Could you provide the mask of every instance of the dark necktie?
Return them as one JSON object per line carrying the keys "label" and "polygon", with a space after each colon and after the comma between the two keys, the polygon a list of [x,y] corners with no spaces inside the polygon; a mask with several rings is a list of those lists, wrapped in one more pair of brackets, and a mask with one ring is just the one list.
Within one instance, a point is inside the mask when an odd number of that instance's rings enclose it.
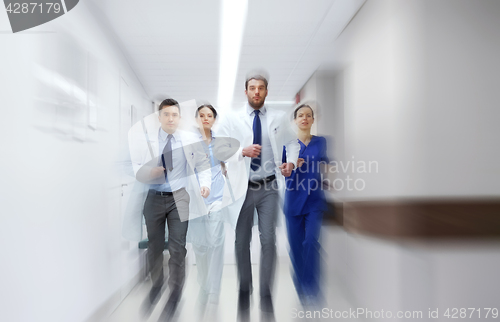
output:
{"label": "dark necktie", "polygon": [[[259,115],[260,111],[256,110],[254,111],[255,115],[253,123],[253,144],[257,144],[262,145],[262,134],[261,123]],[[251,167],[252,171],[257,171],[261,165],[261,153],[260,155],[254,158],[252,158]]]}
{"label": "dark necktie", "polygon": [[165,169],[165,178],[167,175],[167,170],[168,170],[172,171],[173,167],[172,149],[171,142],[172,134],[167,135],[167,143],[165,146],[161,157],[163,166]]}

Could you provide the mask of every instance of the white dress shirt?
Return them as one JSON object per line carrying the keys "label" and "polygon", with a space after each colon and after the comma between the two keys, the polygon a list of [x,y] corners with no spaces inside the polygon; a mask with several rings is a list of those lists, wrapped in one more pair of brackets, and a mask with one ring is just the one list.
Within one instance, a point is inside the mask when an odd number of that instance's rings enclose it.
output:
{"label": "white dress shirt", "polygon": [[[174,132],[171,139],[173,167],[171,171],[167,169],[167,182],[163,184],[152,184],[150,188],[159,191],[165,191],[169,192],[176,191],[187,186],[186,166],[187,162],[183,149],[181,136],[176,132]],[[158,155],[161,156],[168,141],[168,134],[160,127],[158,135],[158,143],[159,151]]]}

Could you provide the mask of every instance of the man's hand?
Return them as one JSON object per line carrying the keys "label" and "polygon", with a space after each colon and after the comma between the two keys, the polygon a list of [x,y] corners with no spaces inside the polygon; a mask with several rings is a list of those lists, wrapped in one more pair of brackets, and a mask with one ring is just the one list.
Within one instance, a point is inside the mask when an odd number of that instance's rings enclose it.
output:
{"label": "man's hand", "polygon": [[200,191],[203,198],[207,198],[208,197],[210,193],[210,189],[207,187],[203,186]]}
{"label": "man's hand", "polygon": [[289,162],[290,163],[284,163],[278,167],[281,169],[281,174],[286,177],[289,177],[291,174],[294,167],[293,163]]}
{"label": "man's hand", "polygon": [[298,158],[297,163],[297,168],[301,167],[305,162],[306,161],[302,158]]}
{"label": "man's hand", "polygon": [[249,146],[244,148],[242,152],[243,156],[254,158],[260,155],[261,150],[261,146],[257,144],[253,144]]}
{"label": "man's hand", "polygon": [[165,168],[161,167],[153,167],[150,173],[150,178],[153,179],[163,176],[164,176],[164,174]]}

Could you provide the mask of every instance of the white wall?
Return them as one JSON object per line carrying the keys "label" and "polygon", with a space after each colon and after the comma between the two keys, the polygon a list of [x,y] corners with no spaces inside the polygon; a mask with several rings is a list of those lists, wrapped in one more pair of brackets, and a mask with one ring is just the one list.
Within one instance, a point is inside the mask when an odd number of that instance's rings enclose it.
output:
{"label": "white wall", "polygon": [[[346,233],[338,227],[325,228],[322,238],[323,245],[329,245],[326,250],[326,264],[325,274],[330,283],[331,290],[341,294],[343,299],[348,302],[353,310],[360,308],[374,312],[389,311],[393,314],[394,318],[366,318],[360,315],[360,321],[406,321],[412,319],[396,318],[397,312],[422,312],[422,318],[413,320],[432,321],[446,321],[450,320],[444,314],[448,308],[475,308],[481,310],[481,319],[485,318],[486,308],[497,308],[500,284],[496,274],[500,268],[500,244],[498,240],[474,241],[403,241],[388,240]],[[432,311],[439,310],[439,317],[433,320],[428,317],[429,307]],[[479,320],[477,310],[469,320]],[[473,313],[467,309],[467,318]],[[328,305],[335,308],[335,302]]]}
{"label": "white wall", "polygon": [[500,53],[500,41],[497,35],[500,28],[500,2],[492,0],[481,1],[480,5],[474,1],[449,1],[426,2],[425,10],[426,14],[425,43],[426,50],[425,87],[428,102],[423,110],[426,128],[424,140],[431,143],[426,150],[425,169],[428,178],[433,178],[433,183],[428,192],[435,195],[451,195],[498,196],[500,192],[500,183],[497,179],[500,174],[500,152],[498,145],[500,113],[498,95],[500,67],[498,60]]}
{"label": "white wall", "polygon": [[[323,107],[325,118],[318,121],[318,133],[340,137],[341,133],[336,122],[343,109],[344,153],[336,150],[336,158],[345,161],[351,159],[367,161],[374,160],[379,162],[379,173],[348,173],[367,182],[364,191],[345,191],[336,194],[343,200],[389,200],[401,198],[488,197],[499,195],[500,153],[495,142],[500,135],[498,100],[500,41],[496,35],[500,29],[500,1],[442,0],[438,1],[416,0],[368,0],[332,47],[331,59],[315,74],[314,85],[317,99]],[[365,307],[374,310],[423,310],[426,315],[429,308],[441,310],[438,321],[448,320],[442,315],[447,308],[494,307],[499,297],[497,272],[500,266],[498,241],[426,241],[415,243],[375,238],[337,231],[322,243],[329,257],[328,273],[333,274],[354,308]],[[378,321],[396,321],[382,318]]]}
{"label": "white wall", "polygon": [[[112,308],[125,296],[140,271],[140,254],[135,243],[129,242],[121,237],[122,213],[122,183],[131,179],[125,174],[130,171],[127,166],[126,131],[130,123],[130,105],[134,104],[140,116],[151,112],[150,100],[119,49],[112,35],[94,18],[95,12],[85,1],[81,1],[71,12],[53,21],[19,34],[1,33],[0,76],[2,116],[0,120],[2,155],[1,214],[2,264],[0,269],[1,299],[0,321],[84,321],[106,303]],[[97,128],[89,128],[89,107],[93,102],[97,116]],[[6,12],[0,9],[0,30],[10,30]],[[120,77],[128,84],[125,90]]]}
{"label": "white wall", "polygon": [[[333,66],[343,74],[343,95],[345,147],[344,161],[378,161],[379,173],[353,173],[353,177],[363,179],[366,183],[365,190],[346,192],[345,199],[374,199],[399,197],[482,196],[498,196],[500,189],[498,180],[500,155],[494,143],[500,132],[494,121],[500,118],[497,90],[498,85],[500,42],[494,33],[500,28],[500,3],[496,1],[482,1],[480,6],[471,0],[448,1],[432,1],[420,0],[404,1],[379,0],[367,1],[346,29],[332,46],[331,59],[323,67]],[[325,122],[317,124],[319,134],[336,135],[335,130],[326,121],[335,121],[337,112],[326,98]],[[317,98],[335,96],[335,84],[324,89],[316,78],[312,78],[318,91]]]}

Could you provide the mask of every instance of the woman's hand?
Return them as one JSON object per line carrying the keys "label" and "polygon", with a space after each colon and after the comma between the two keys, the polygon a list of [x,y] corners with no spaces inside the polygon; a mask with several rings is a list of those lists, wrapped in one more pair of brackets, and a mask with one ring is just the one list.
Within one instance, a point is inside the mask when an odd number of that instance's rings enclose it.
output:
{"label": "woman's hand", "polygon": [[290,163],[284,163],[278,167],[281,169],[281,174],[286,177],[288,177],[290,176],[292,172],[294,167],[293,163],[289,162]]}

